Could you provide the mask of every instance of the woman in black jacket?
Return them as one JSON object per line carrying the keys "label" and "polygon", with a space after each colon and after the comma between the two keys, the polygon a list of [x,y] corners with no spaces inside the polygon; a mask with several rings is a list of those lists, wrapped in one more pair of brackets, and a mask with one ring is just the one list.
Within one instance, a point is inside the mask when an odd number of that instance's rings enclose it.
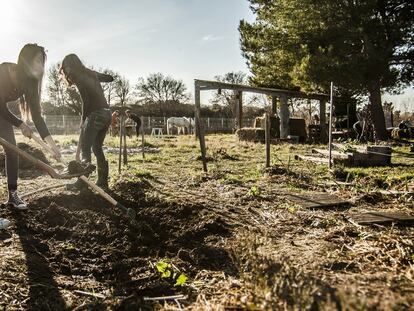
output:
{"label": "woman in black jacket", "polygon": [[[111,122],[112,115],[102,89],[101,82],[113,82],[113,77],[109,75],[100,73],[85,67],[77,55],[71,54],[66,56],[62,62],[62,66],[61,71],[64,75],[69,85],[76,85],[82,99],[82,117],[81,132],[78,145],[78,151],[81,150],[82,156],[82,161],[91,163],[91,147],[97,159],[97,166],[98,176],[97,185],[104,188],[108,187],[108,180],[109,168],[102,148],[105,137]],[[80,179],[72,186],[67,187],[70,189],[82,187]],[[79,152],[77,152],[77,160],[79,160]]]}
{"label": "woman in black jacket", "polygon": [[[0,137],[15,145],[16,143],[13,126],[19,128],[24,136],[31,138],[32,131],[25,121],[31,118],[35,125],[38,132],[54,152],[56,160],[60,158],[60,151],[53,140],[47,127],[41,115],[41,107],[40,103],[41,87],[46,57],[44,48],[35,44],[27,44],[22,49],[19,55],[17,64],[13,63],[4,63],[0,64]],[[20,209],[27,209],[28,207],[24,201],[20,199],[17,193],[18,165],[18,155],[5,147],[6,170],[8,189],[8,204]],[[9,111],[7,104],[20,99],[20,108],[22,119],[21,119]]]}

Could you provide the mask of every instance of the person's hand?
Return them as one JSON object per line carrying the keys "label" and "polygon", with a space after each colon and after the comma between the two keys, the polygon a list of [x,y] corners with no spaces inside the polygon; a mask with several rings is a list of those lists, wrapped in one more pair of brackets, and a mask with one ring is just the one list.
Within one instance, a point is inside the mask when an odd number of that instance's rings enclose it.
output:
{"label": "person's hand", "polygon": [[22,122],[22,123],[19,127],[19,128],[24,136],[30,138],[32,137],[33,132],[29,126],[24,122]]}
{"label": "person's hand", "polygon": [[58,147],[55,143],[52,137],[50,136],[48,136],[44,139],[49,146],[53,152],[53,155],[52,155],[57,161],[61,161],[61,155],[60,151]]}

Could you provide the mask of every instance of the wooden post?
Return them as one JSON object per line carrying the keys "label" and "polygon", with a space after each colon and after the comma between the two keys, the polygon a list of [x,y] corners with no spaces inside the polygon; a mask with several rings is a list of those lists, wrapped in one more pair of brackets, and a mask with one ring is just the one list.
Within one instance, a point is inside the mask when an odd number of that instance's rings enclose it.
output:
{"label": "wooden post", "polygon": [[320,137],[321,143],[326,143],[327,139],[326,130],[326,99],[321,99],[320,102],[320,117],[319,115],[320,121]]}
{"label": "wooden post", "polygon": [[128,163],[127,154],[127,145],[126,130],[125,123],[124,121],[123,128],[123,163],[125,167]]}
{"label": "wooden post", "polygon": [[272,116],[275,116],[277,113],[277,98],[276,96],[272,96],[272,105],[271,110]]}
{"label": "wooden post", "polygon": [[195,115],[196,131],[198,134],[199,141],[200,143],[201,155],[203,164],[203,168],[204,172],[207,172],[206,149],[205,144],[205,139],[204,135],[203,126],[201,123],[200,114],[201,107],[200,100],[200,90],[198,85],[196,81],[195,83]]}
{"label": "wooden post", "polygon": [[270,120],[269,115],[267,112],[265,115],[265,139],[266,149],[265,153],[266,157],[266,168],[270,167]]}
{"label": "wooden post", "polygon": [[118,172],[121,173],[121,169],[122,155],[122,138],[123,140],[122,125],[123,118],[122,114],[119,118],[119,150],[118,167]]}
{"label": "wooden post", "polygon": [[285,139],[288,137],[289,133],[289,114],[288,99],[286,95],[282,95],[281,97],[280,95],[280,137],[281,139]]}
{"label": "wooden post", "polygon": [[329,169],[331,169],[332,165],[332,123],[333,105],[333,82],[331,82],[330,101],[330,106],[329,125]]}
{"label": "wooden post", "polygon": [[141,120],[141,126],[142,142],[141,141],[142,149],[142,158],[145,159],[145,136],[144,138],[145,132],[144,122],[144,118],[142,115]]}
{"label": "wooden post", "polygon": [[240,91],[237,92],[238,108],[238,129],[240,129],[244,126],[242,125],[243,119],[243,93]]}

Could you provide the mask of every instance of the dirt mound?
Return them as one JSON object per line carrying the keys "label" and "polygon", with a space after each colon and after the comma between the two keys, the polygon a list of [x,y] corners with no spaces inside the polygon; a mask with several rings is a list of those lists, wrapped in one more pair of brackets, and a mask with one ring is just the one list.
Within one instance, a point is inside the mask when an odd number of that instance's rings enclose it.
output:
{"label": "dirt mound", "polygon": [[74,160],[69,162],[67,168],[63,171],[65,172],[72,175],[81,174],[81,173],[87,176],[88,175],[95,171],[96,168],[97,167],[89,163],[80,163]]}
{"label": "dirt mound", "polygon": [[[135,306],[143,296],[183,294],[193,297],[192,289],[188,287],[178,287],[161,277],[154,265],[161,260],[171,260],[177,268],[191,278],[203,269],[220,270],[232,274],[237,272],[226,249],[222,248],[219,242],[222,238],[230,235],[230,227],[225,220],[201,206],[185,202],[179,203],[161,200],[146,193],[152,189],[150,183],[144,180],[117,182],[111,195],[120,199],[125,206],[135,209],[138,217],[133,223],[120,212],[109,207],[107,203],[93,193],[87,193],[81,196],[64,192],[57,196],[39,198],[30,203],[36,208],[31,209],[28,215],[13,215],[21,236],[28,237],[27,246],[23,237],[23,247],[28,255],[28,273],[35,275],[58,275],[60,282],[59,287],[70,289],[83,290],[83,281],[94,279],[88,286],[92,286],[93,291],[102,293],[105,288],[113,288],[110,296],[135,297],[126,301],[122,301],[121,306],[126,308]],[[48,301],[48,308],[59,309],[61,305],[50,298],[57,294],[47,278],[35,282],[47,285],[42,295],[34,296],[28,303],[41,309],[43,301]],[[35,257],[42,256],[47,260],[41,264],[35,258],[36,264],[30,265],[31,255],[35,249]],[[104,304],[119,307],[119,298]],[[82,301],[76,301],[72,307],[80,305]],[[86,299],[93,302],[93,298],[84,297],[83,303]],[[51,305],[51,300],[57,303]]]}
{"label": "dirt mound", "polygon": [[[44,153],[39,149],[25,143],[18,143],[17,145],[19,149],[20,149],[28,153],[34,157],[42,161],[42,162],[49,163]],[[36,168],[33,164],[22,157],[19,157],[19,168],[23,170],[27,170]],[[1,150],[0,153],[0,169],[4,169],[5,165],[5,155],[3,150]]]}

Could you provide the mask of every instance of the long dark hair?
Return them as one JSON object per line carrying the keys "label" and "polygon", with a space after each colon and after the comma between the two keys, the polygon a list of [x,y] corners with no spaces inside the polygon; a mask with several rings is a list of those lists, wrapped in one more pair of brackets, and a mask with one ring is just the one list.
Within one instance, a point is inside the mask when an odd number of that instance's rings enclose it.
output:
{"label": "long dark hair", "polygon": [[[76,54],[70,54],[66,56],[65,56],[62,62],[60,72],[63,73],[65,78],[69,85],[76,83],[80,76],[81,77],[86,71],[87,73],[87,69]],[[67,69],[70,68],[70,70]]]}
{"label": "long dark hair", "polygon": [[46,53],[44,48],[36,44],[26,44],[21,50],[18,58],[17,67],[17,74],[18,88],[24,95],[20,98],[20,110],[24,121],[30,119],[32,114],[41,110],[40,104],[41,100],[41,96],[42,78],[35,78],[31,72],[31,67],[34,59],[40,52],[43,57],[43,65],[46,61]]}

